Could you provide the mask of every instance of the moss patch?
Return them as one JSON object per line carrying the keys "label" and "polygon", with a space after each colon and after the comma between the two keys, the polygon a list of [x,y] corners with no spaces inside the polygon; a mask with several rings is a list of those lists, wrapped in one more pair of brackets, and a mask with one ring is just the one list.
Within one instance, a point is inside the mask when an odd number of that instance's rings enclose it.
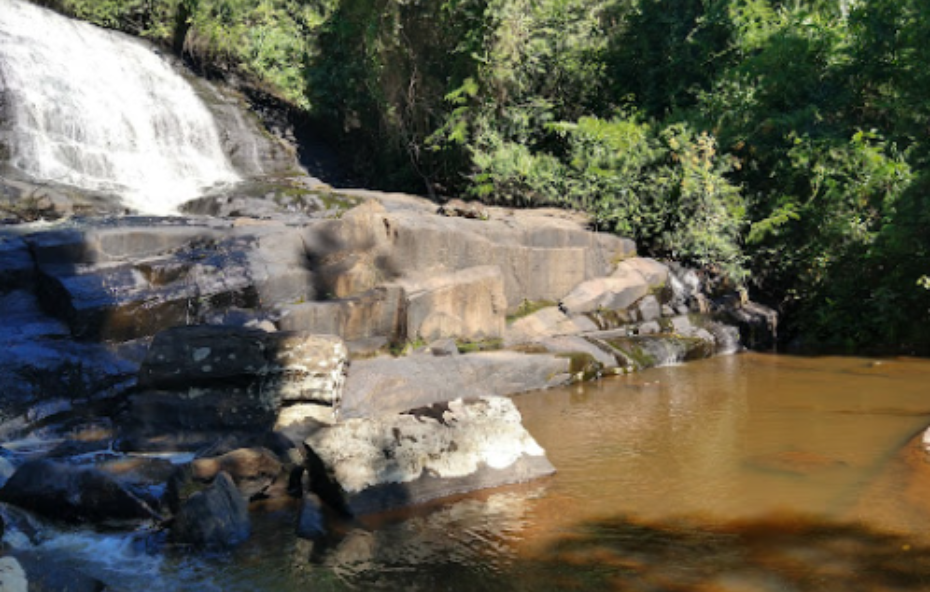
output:
{"label": "moss patch", "polygon": [[569,371],[577,381],[589,381],[599,378],[603,373],[603,365],[594,358],[591,354],[584,352],[569,352],[556,355],[557,357],[569,359]]}
{"label": "moss patch", "polygon": [[546,308],[554,307],[558,304],[549,300],[541,300],[533,301],[524,299],[518,307],[515,312],[507,316],[506,320],[508,324]]}
{"label": "moss patch", "polygon": [[464,354],[476,352],[501,350],[503,346],[503,340],[498,338],[475,341],[465,340],[457,340],[456,344],[460,353]]}

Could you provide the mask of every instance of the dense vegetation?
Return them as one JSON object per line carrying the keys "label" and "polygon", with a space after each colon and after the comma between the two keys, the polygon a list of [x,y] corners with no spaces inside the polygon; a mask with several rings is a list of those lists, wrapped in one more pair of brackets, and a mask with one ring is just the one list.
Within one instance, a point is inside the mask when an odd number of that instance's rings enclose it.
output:
{"label": "dense vegetation", "polygon": [[437,195],[466,195],[488,202],[582,208],[592,213],[598,225],[636,238],[643,252],[682,259],[750,285],[754,292],[786,312],[795,334],[818,346],[930,349],[930,64],[930,3],[921,0],[133,0],[53,0],[58,8],[97,22],[153,37],[194,59],[245,75],[328,122],[373,185]]}

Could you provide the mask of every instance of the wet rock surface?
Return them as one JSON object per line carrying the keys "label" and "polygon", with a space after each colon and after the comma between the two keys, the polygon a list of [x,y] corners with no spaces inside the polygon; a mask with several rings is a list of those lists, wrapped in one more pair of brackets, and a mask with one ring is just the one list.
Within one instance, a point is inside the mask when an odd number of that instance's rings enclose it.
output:
{"label": "wet rock surface", "polygon": [[225,473],[220,473],[210,487],[194,494],[181,505],[171,529],[171,538],[175,543],[214,550],[233,547],[245,541],[249,536],[251,529],[247,503],[236,487],[231,477]]}
{"label": "wet rock surface", "polygon": [[[0,328],[0,385],[7,391],[8,420],[0,427],[17,469],[2,492],[22,485],[78,499],[80,493],[61,486],[108,491],[118,498],[103,511],[90,501],[71,513],[96,526],[121,517],[168,522],[171,543],[219,550],[240,544],[249,534],[248,504],[268,498],[301,500],[296,533],[311,540],[324,536],[331,511],[361,515],[473,490],[536,479],[555,470],[522,427],[508,395],[732,351],[739,347],[738,330],[724,321],[746,316],[745,325],[770,323],[764,310],[732,298],[726,305],[704,294],[699,274],[636,256],[629,241],[588,231],[582,220],[562,212],[482,208],[482,216],[440,215],[428,201],[408,196],[355,191],[340,197],[350,207],[336,218],[310,204],[297,212],[286,200],[212,197],[195,206],[220,217],[91,219],[0,233],[0,250],[11,255],[0,263],[0,306],[6,321]],[[28,493],[5,499],[43,515],[51,515],[56,502]],[[81,468],[45,467],[29,480],[31,462],[47,463],[44,457],[85,462]],[[35,447],[36,438],[55,438],[55,445]]]}
{"label": "wet rock surface", "polygon": [[45,460],[36,460],[21,465],[0,490],[0,500],[35,512],[40,515],[53,520],[71,523],[98,523],[110,521],[135,521],[157,519],[156,515],[146,503],[108,475],[92,467],[84,467]]}

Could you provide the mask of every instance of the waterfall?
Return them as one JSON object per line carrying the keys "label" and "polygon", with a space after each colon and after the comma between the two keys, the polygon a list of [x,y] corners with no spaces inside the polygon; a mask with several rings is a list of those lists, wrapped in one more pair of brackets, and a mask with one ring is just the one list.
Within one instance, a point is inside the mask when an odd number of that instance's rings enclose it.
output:
{"label": "waterfall", "polygon": [[224,154],[213,117],[188,83],[150,47],[134,38],[77,21],[20,0],[0,0],[0,105],[5,109],[0,120],[0,148],[7,147],[8,165],[34,179],[117,195],[124,204],[143,213],[171,214],[179,204],[203,194],[210,187],[236,182],[238,177]]}

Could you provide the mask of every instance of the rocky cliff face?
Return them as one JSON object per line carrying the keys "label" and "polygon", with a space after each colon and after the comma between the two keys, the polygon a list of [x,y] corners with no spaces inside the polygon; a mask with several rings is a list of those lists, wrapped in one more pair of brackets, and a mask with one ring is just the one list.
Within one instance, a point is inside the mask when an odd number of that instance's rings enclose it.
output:
{"label": "rocky cliff face", "polygon": [[[79,453],[90,459],[137,451],[242,457],[248,449],[274,461],[278,475],[242,467],[232,477],[236,483],[262,483],[242,496],[293,495],[323,500],[341,513],[366,513],[469,490],[538,478],[554,470],[503,396],[737,350],[740,332],[723,318],[744,318],[756,332],[768,326],[768,316],[734,298],[716,302],[703,293],[697,273],[636,256],[631,241],[590,231],[582,218],[560,211],[487,208],[477,217],[463,217],[417,197],[358,191],[311,195],[322,207],[297,210],[280,201],[210,198],[197,202],[218,215],[162,218],[118,217],[75,219],[56,225],[12,225],[0,229],[0,300],[5,318],[0,333],[0,379],[8,421],[0,427],[11,451],[22,438],[91,434],[69,448],[29,450],[21,459]],[[138,468],[120,477],[120,485],[167,516],[178,510],[148,493],[171,473]],[[207,522],[242,524],[242,516],[210,513],[239,506],[224,503],[184,514],[185,533],[201,514]],[[494,450],[518,450],[505,462],[474,445],[495,433]],[[211,478],[190,481],[184,491],[203,490],[209,499]],[[407,458],[431,458],[437,467],[406,463]],[[237,542],[245,529],[228,530]],[[359,469],[367,476],[363,485],[356,483]],[[208,546],[223,545],[211,535]]]}
{"label": "rocky cliff face", "polygon": [[[247,501],[270,497],[304,499],[304,537],[322,531],[319,499],[339,513],[367,513],[471,490],[539,478],[555,471],[505,396],[739,349],[736,321],[759,340],[775,330],[771,312],[733,296],[717,300],[704,293],[698,273],[637,256],[632,241],[590,230],[585,217],[564,211],[485,208],[454,201],[441,207],[418,197],[357,190],[335,191],[301,169],[294,150],[240,108],[235,92],[196,82],[197,93],[220,126],[218,145],[244,181],[184,202],[176,216],[139,216],[109,192],[32,176],[0,165],[0,334],[0,439],[10,460],[2,498],[58,520],[58,498],[70,500],[69,514],[105,523],[106,499],[131,500],[131,511],[119,518],[173,527],[172,541],[214,548],[236,544],[249,535]],[[29,505],[39,490],[53,491],[50,501]],[[183,466],[133,453],[169,455]],[[0,102],[7,101],[11,88],[0,86]]]}

